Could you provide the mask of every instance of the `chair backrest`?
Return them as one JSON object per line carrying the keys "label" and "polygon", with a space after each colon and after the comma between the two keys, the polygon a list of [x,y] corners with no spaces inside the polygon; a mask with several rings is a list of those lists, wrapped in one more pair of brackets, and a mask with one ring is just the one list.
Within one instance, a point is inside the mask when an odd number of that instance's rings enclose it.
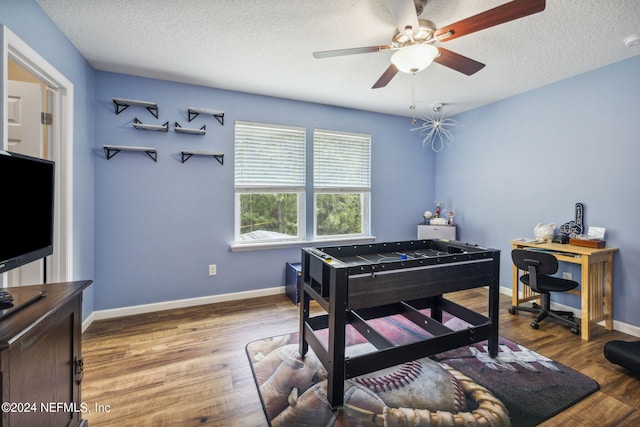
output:
{"label": "chair backrest", "polygon": [[511,254],[513,263],[521,270],[529,271],[531,266],[535,267],[536,274],[551,275],[558,271],[558,261],[556,257],[550,253],[534,250],[514,249]]}

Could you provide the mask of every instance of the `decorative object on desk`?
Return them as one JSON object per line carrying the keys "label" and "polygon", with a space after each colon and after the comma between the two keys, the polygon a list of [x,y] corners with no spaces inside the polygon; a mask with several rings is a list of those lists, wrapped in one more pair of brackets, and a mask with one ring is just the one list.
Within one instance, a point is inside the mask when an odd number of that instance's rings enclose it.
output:
{"label": "decorative object on desk", "polygon": [[597,239],[604,240],[605,230],[605,228],[601,227],[594,227],[590,226],[588,229],[588,234],[589,238],[593,239]]}
{"label": "decorative object on desk", "polygon": [[434,201],[436,207],[435,212],[435,214],[434,218],[440,218],[442,209],[442,206],[443,202],[441,201]]}
{"label": "decorative object on desk", "polygon": [[449,211],[449,223],[450,225],[454,225],[454,215],[453,211]]}
{"label": "decorative object on desk", "polygon": [[441,152],[445,144],[450,145],[453,140],[453,135],[449,128],[452,127],[457,126],[457,122],[445,113],[443,104],[439,103],[433,106],[433,114],[430,116],[424,116],[422,126],[410,129],[413,131],[420,130],[420,135],[424,136],[423,141],[423,147],[430,145],[434,152]]}
{"label": "decorative object on desk", "polygon": [[575,245],[580,246],[595,248],[604,248],[606,243],[604,239],[605,232],[605,228],[601,227],[589,227],[587,235],[582,234],[574,235],[569,239],[570,243]]}
{"label": "decorative object on desk", "polygon": [[447,225],[448,223],[448,219],[440,217],[441,218],[433,218],[430,223],[432,225]]}
{"label": "decorative object on desk", "polygon": [[423,216],[425,225],[429,223],[429,221],[433,218],[433,214],[432,212],[427,210],[427,211],[424,212]]}
{"label": "decorative object on desk", "polygon": [[534,229],[534,235],[537,241],[543,241],[549,242],[553,241],[554,231],[556,228],[556,224],[552,223],[546,224],[539,223]]}
{"label": "decorative object on desk", "polygon": [[604,240],[592,238],[587,235],[578,235],[569,238],[569,243],[572,245],[587,247],[594,248],[604,248],[606,243]]}
{"label": "decorative object on desk", "polygon": [[432,225],[446,225],[448,221],[448,220],[442,217],[442,210],[443,202],[441,201],[436,200],[435,202],[434,200],[435,206],[435,213],[430,221],[431,226]]}
{"label": "decorative object on desk", "polygon": [[569,236],[561,234],[557,234],[553,239],[552,242],[555,243],[565,244],[569,243]]}
{"label": "decorative object on desk", "polygon": [[581,203],[576,203],[575,208],[575,220],[567,222],[560,227],[560,233],[567,236],[573,236],[582,234],[584,230],[584,221],[583,223],[584,215],[584,205]]}
{"label": "decorative object on desk", "polygon": [[[565,366],[502,337],[499,341],[500,350],[496,359],[488,356],[486,342],[477,343],[386,369],[387,376],[380,376],[380,383],[373,383],[376,372],[353,378],[345,382],[345,404],[332,411],[326,399],[326,372],[312,351],[303,359],[297,352],[298,333],[259,340],[248,344],[246,350],[264,411],[270,426],[339,425],[375,426],[384,425],[423,425],[438,426],[453,425],[534,426],[576,403],[600,388],[595,381]],[[401,315],[375,320],[386,323],[385,333],[397,340],[415,340],[414,334],[426,334],[421,328],[408,329],[409,323]],[[411,387],[412,379],[403,375],[415,372],[420,376],[434,379],[432,387],[419,387],[403,398],[402,391]],[[347,329],[348,341],[347,353],[362,351],[364,339],[349,325]],[[465,328],[464,322],[443,312],[446,325],[451,328]]]}

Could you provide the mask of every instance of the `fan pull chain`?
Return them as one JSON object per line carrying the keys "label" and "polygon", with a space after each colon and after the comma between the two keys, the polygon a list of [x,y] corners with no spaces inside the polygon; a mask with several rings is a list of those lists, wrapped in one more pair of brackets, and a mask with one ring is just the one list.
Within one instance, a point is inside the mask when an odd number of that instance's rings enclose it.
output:
{"label": "fan pull chain", "polygon": [[411,103],[410,107],[409,107],[412,112],[412,124],[416,124],[415,109],[415,85],[416,73],[412,73],[411,86],[412,84],[411,91]]}

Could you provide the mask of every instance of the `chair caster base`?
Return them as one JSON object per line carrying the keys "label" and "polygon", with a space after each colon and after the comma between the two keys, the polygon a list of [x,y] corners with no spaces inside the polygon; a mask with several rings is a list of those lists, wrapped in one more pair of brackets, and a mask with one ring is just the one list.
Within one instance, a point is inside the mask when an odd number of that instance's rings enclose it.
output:
{"label": "chair caster base", "polygon": [[535,329],[539,329],[539,324],[536,322],[534,321],[530,323],[531,328]]}
{"label": "chair caster base", "polygon": [[515,315],[517,312],[518,311],[514,308],[512,307],[508,309],[508,312],[513,315]]}

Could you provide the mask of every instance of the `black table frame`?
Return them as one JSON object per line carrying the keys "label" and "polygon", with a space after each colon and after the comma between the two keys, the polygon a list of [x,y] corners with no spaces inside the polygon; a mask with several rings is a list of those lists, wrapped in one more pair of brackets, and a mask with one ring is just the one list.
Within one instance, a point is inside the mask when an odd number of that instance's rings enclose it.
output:
{"label": "black table frame", "polygon": [[[455,241],[435,240],[398,242],[302,249],[302,279],[300,283],[300,331],[299,352],[304,357],[310,346],[328,373],[327,398],[332,410],[342,405],[344,397],[344,380],[364,374],[488,339],[489,356],[496,357],[498,352],[499,271],[500,251]],[[404,345],[394,345],[366,322],[371,319],[389,316],[395,314],[401,314],[430,333],[433,337]],[[483,286],[489,287],[488,318],[442,297],[446,293]],[[345,332],[347,323],[356,328],[378,351],[351,357],[345,356]],[[386,258],[380,262],[356,264],[345,260],[351,257],[376,253],[425,254],[429,256]],[[443,310],[471,324],[464,330],[451,330],[442,323]],[[310,299],[315,299],[328,314],[310,317]],[[314,331],[328,328],[328,341],[325,346]],[[431,309],[430,317],[419,312],[426,307]]]}

